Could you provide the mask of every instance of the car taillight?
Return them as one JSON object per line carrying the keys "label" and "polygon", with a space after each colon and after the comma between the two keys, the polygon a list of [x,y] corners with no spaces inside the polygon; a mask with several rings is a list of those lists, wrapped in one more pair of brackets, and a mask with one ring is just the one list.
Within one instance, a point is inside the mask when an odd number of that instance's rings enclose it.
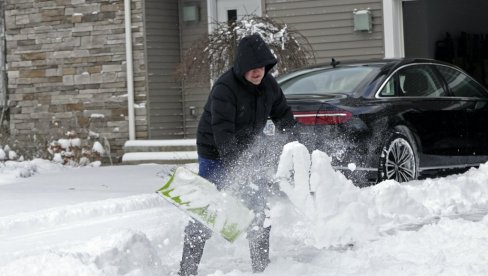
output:
{"label": "car taillight", "polygon": [[352,118],[352,113],[348,111],[340,110],[335,111],[322,111],[316,112],[318,111],[306,112],[294,112],[294,116],[297,121],[305,125],[329,125],[340,124],[348,121]]}

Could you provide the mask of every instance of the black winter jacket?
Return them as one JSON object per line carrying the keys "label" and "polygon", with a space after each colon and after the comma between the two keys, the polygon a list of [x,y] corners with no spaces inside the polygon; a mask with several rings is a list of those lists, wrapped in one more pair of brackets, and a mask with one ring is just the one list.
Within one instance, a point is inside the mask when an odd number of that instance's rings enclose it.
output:
{"label": "black winter jacket", "polygon": [[[210,159],[219,159],[225,162],[229,162],[236,159],[243,151],[251,145],[255,137],[261,134],[269,116],[273,121],[279,130],[290,129],[295,123],[291,110],[287,103],[282,91],[273,76],[269,72],[277,61],[266,44],[259,35],[252,35],[241,39],[233,68],[224,73],[213,85],[198,126],[197,137],[197,149],[200,156]],[[260,85],[255,85],[249,82],[244,78],[244,74],[251,69],[265,66],[265,75]]]}

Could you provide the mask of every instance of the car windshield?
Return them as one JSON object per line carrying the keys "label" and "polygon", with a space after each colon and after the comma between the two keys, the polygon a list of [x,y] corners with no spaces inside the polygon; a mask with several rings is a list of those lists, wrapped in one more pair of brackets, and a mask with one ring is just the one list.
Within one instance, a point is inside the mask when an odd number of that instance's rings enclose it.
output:
{"label": "car windshield", "polygon": [[330,68],[321,70],[311,71],[303,74],[299,74],[288,79],[283,80],[280,84],[283,91],[286,95],[301,94],[319,94],[342,93],[350,94],[355,91],[356,91],[361,82],[365,80],[372,71],[377,70],[377,68],[373,67],[362,66],[360,67],[352,67]]}

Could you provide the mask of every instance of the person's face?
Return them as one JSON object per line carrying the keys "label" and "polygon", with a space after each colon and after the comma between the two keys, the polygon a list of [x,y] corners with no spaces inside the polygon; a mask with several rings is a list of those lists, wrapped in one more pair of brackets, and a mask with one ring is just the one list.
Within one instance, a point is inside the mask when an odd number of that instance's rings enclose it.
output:
{"label": "person's face", "polygon": [[265,71],[265,67],[263,65],[263,67],[252,69],[246,72],[244,76],[246,80],[250,82],[255,85],[259,85],[261,82],[264,76]]}

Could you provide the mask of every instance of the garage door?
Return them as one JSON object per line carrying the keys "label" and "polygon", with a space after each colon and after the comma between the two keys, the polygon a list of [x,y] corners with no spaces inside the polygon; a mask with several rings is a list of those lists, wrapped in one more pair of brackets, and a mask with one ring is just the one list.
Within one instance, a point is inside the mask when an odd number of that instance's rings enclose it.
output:
{"label": "garage door", "polygon": [[405,57],[419,57],[434,58],[452,63],[464,69],[486,87],[488,87],[488,19],[486,12],[488,8],[488,0],[431,0],[427,1],[402,1]]}

